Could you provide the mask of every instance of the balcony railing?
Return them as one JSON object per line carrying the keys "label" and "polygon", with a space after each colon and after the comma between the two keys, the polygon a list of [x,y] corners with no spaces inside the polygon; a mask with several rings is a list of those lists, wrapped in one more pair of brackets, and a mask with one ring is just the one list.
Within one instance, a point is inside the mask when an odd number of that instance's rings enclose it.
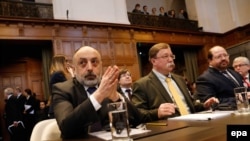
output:
{"label": "balcony railing", "polygon": [[[18,17],[29,18],[42,18],[53,19],[53,6],[52,4],[48,4],[31,2],[13,1],[1,0],[0,3],[0,16]],[[198,25],[198,21],[180,19],[176,18],[171,18],[160,16],[155,16],[139,14],[129,13],[128,11],[128,17],[131,24],[132,25],[149,27],[160,28],[158,27],[163,28],[171,30],[175,29],[177,30],[198,31],[199,31]]]}
{"label": "balcony railing", "polygon": [[53,19],[53,11],[52,4],[47,4],[31,2],[7,1],[0,1],[0,16],[10,16],[14,17],[37,18],[44,18]]}
{"label": "balcony railing", "polygon": [[158,16],[148,15],[140,14],[128,13],[128,17],[131,24],[134,25],[143,26],[160,27],[170,29],[184,30],[193,31],[197,31],[199,30],[198,25],[198,21],[189,20],[174,18],[170,18],[163,16]]}

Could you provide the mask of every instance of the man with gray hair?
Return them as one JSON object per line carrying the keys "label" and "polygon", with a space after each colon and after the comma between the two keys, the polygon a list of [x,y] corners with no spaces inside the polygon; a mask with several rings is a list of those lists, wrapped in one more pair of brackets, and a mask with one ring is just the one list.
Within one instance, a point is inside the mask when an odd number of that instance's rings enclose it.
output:
{"label": "man with gray hair", "polygon": [[248,58],[247,57],[239,56],[240,57],[236,57],[233,61],[232,66],[236,72],[237,71],[243,78],[243,80],[244,86],[248,88],[248,91],[250,91],[250,77],[249,79],[250,75],[249,77],[250,71],[250,62]]}

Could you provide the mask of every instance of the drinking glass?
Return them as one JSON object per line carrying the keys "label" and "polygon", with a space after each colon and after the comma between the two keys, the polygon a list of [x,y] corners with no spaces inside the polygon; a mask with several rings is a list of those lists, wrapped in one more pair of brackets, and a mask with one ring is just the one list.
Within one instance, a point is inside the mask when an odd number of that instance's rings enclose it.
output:
{"label": "drinking glass", "polygon": [[237,110],[240,113],[248,113],[250,112],[249,109],[250,111],[249,107],[249,103],[247,95],[247,88],[245,87],[237,87],[239,88],[235,88],[234,91],[236,100]]}

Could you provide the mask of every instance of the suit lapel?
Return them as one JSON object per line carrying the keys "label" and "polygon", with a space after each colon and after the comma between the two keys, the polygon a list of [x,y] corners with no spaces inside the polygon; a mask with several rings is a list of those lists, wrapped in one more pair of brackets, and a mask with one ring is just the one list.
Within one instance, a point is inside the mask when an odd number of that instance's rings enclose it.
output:
{"label": "suit lapel", "polygon": [[152,84],[154,87],[156,89],[160,91],[160,93],[164,99],[166,101],[173,102],[171,97],[170,96],[170,95],[166,90],[165,88],[160,81],[152,71],[149,76],[150,79]]}

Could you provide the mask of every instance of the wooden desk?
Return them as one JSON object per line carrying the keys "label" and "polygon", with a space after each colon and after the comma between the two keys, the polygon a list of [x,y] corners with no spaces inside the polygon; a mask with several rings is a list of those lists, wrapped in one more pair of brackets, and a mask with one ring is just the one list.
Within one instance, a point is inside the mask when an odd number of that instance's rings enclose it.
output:
{"label": "wooden desk", "polygon": [[[226,141],[227,139],[227,125],[232,124],[239,125],[243,125],[250,124],[250,114],[246,115],[240,115],[230,114],[230,115],[216,119],[209,120],[205,121],[185,121],[181,120],[177,121],[168,121],[168,126],[155,126],[151,125],[146,127],[151,130],[153,130],[151,132],[140,135],[132,136],[132,138],[136,141],[153,141],[151,140],[160,141],[194,141],[198,140],[207,141]],[[102,141],[101,139],[91,136],[88,137],[83,139],[75,140],[66,140],[69,141]]]}

